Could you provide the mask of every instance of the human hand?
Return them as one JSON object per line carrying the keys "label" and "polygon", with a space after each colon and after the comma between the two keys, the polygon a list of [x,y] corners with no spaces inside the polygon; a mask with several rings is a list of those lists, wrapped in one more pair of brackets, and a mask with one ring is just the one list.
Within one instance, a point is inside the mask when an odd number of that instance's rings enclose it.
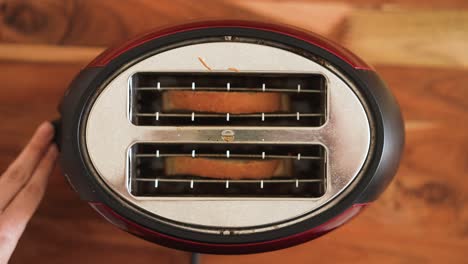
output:
{"label": "human hand", "polygon": [[0,263],[7,263],[13,251],[29,220],[32,216],[39,204],[43,196],[47,184],[47,180],[49,175],[53,169],[58,152],[56,146],[51,142],[54,134],[54,127],[49,123],[44,121],[37,129],[30,141],[17,158],[6,170],[0,177]]}

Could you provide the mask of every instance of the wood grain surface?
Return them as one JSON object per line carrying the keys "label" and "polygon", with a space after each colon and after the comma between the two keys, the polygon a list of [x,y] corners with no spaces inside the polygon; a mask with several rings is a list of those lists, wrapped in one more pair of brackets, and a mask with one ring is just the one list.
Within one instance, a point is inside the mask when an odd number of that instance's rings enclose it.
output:
{"label": "wood grain surface", "polygon": [[[321,238],[298,246],[273,252],[243,256],[201,255],[201,263],[332,263],[467,263],[468,235],[468,84],[466,48],[468,28],[466,23],[468,2],[455,0],[437,1],[370,0],[348,1],[265,0],[253,1],[202,1],[88,0],[13,0],[0,2],[0,119],[0,171],[14,159],[39,123],[57,117],[56,107],[69,82],[86,63],[104,48],[155,27],[201,19],[252,19],[290,24],[319,32],[341,43],[370,60],[394,93],[401,105],[406,125],[406,144],[402,163],[395,179],[382,197],[351,222]],[[133,237],[107,223],[72,191],[57,167],[51,178],[46,196],[19,243],[10,263],[189,263],[189,253],[161,247]],[[432,38],[437,44],[429,44]]]}

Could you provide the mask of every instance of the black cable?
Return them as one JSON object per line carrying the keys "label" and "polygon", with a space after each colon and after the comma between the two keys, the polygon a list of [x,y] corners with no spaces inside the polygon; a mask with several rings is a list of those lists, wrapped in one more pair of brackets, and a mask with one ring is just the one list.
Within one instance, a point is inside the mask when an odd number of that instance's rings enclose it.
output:
{"label": "black cable", "polygon": [[191,264],[199,264],[200,262],[200,255],[201,254],[192,252],[191,257]]}

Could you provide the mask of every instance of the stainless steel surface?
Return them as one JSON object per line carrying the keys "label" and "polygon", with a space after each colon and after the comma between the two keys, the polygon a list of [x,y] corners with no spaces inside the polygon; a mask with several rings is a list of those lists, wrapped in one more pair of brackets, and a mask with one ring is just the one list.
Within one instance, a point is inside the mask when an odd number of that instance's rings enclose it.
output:
{"label": "stainless steel surface", "polygon": [[[181,47],[152,56],[129,67],[113,79],[97,98],[88,116],[85,134],[87,150],[92,163],[104,182],[124,199],[142,209],[167,219],[185,223],[181,225],[167,220],[168,224],[202,232],[223,234],[228,228],[237,228],[226,233],[251,233],[274,229],[300,221],[322,211],[339,199],[356,183],[355,179],[368,156],[371,140],[370,124],[364,108],[351,83],[341,76],[331,67],[325,67],[306,58],[278,48],[246,43],[217,42]],[[266,198],[187,198],[169,197],[165,198],[135,197],[128,192],[128,174],[127,151],[133,143],[141,142],[226,143],[221,135],[227,128],[236,134],[231,143],[281,144],[319,144],[325,147],[327,155],[327,171],[326,194],[319,198],[296,199]],[[130,121],[129,101],[130,79],[133,73],[147,71],[161,72],[168,71],[207,71],[199,60],[199,56],[215,71],[225,71],[229,68],[234,68],[244,71],[319,73],[327,77],[327,121],[322,127],[201,127],[193,126],[189,127],[135,126]],[[199,225],[205,227],[194,227],[189,224]]]}

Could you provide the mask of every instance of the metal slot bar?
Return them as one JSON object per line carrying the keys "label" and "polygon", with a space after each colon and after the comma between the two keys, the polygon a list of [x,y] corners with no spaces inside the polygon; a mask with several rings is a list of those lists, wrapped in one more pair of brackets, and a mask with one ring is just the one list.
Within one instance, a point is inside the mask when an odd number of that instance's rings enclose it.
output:
{"label": "metal slot bar", "polygon": [[[133,115],[140,117],[158,117],[158,119],[162,117],[174,117],[201,118],[215,117],[216,118],[226,118],[226,114],[218,114],[212,113],[214,114],[196,113],[165,113],[158,112],[154,113],[136,113]],[[229,117],[234,118],[262,118],[264,119],[270,117],[276,118],[287,117],[292,117],[297,119],[298,113],[274,113],[270,114],[264,113],[263,116],[260,112],[259,114],[229,114]],[[307,117],[322,117],[326,114],[319,113],[300,113],[300,118]]]}
{"label": "metal slot bar", "polygon": [[300,183],[314,183],[312,182],[320,183],[325,181],[321,179],[264,179],[258,180],[254,179],[244,180],[239,180],[227,179],[223,180],[219,179],[188,179],[166,178],[135,178],[134,180],[138,181],[149,182],[168,182],[191,183],[191,182],[198,183],[224,183],[228,180],[230,184],[235,183],[255,183],[257,184],[263,181],[265,183],[295,183],[293,184]]}
{"label": "metal slot bar", "polygon": [[[226,91],[233,92],[270,92],[291,93],[324,93],[324,90],[314,89],[308,89],[300,88],[298,91],[298,88],[291,89],[279,88],[250,88],[232,87],[227,85],[227,86],[222,88],[220,87],[196,87],[196,92],[197,91],[203,91],[226,92]],[[172,90],[183,91],[191,91],[195,90],[192,86],[190,87],[137,87],[133,89],[140,91],[168,91]]]}
{"label": "metal slot bar", "polygon": [[[231,154],[230,152],[229,157],[232,158],[239,158],[262,159],[298,159],[298,155],[267,155],[259,154],[261,155],[251,154]],[[194,154],[164,154],[158,153],[160,154],[135,154],[135,158],[154,158],[175,157],[194,157]],[[197,153],[196,156],[198,158],[226,158],[226,154],[201,154]],[[322,160],[324,157],[314,156],[301,156],[299,155],[300,159],[309,160]]]}

